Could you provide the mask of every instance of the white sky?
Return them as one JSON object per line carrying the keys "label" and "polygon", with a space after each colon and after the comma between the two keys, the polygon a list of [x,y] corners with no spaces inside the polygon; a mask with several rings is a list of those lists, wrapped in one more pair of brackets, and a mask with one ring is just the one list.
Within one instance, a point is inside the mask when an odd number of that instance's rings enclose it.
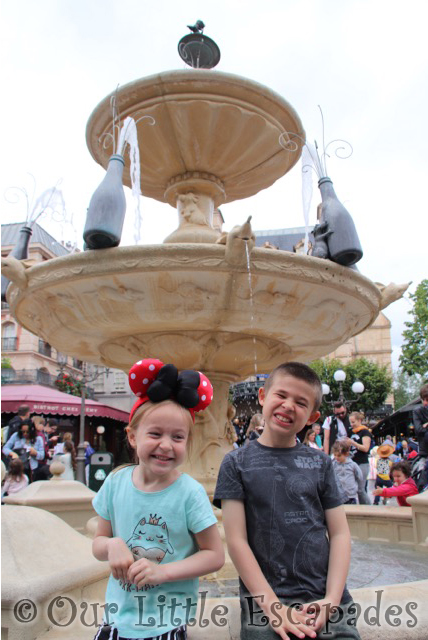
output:
{"label": "white sky", "polygon": [[[324,113],[326,141],[341,137],[351,142],[355,153],[347,160],[330,159],[329,172],[339,197],[353,216],[365,254],[358,267],[365,276],[382,283],[413,281],[410,292],[428,275],[426,253],[427,218],[426,189],[428,178],[427,137],[428,87],[428,48],[425,43],[428,6],[425,0],[326,0],[218,0],[214,2],[158,0],[3,0],[1,9],[2,85],[2,148],[0,172],[0,198],[3,223],[25,220],[25,203],[11,205],[2,196],[9,186],[32,187],[27,171],[36,176],[37,195],[60,180],[68,212],[72,214],[79,246],[89,199],[105,173],[91,158],[85,142],[85,125],[94,107],[117,86],[157,72],[187,68],[177,54],[177,41],[188,32],[186,25],[201,19],[206,23],[205,34],[215,39],[222,52],[217,70],[242,75],[263,84],[285,97],[299,113],[309,141],[321,140],[320,104]],[[226,231],[252,213],[255,230],[303,226],[300,163],[272,187],[249,199],[222,206]],[[143,217],[142,244],[161,242],[177,225],[177,215],[171,207],[143,198],[141,205]],[[406,299],[395,302],[386,312],[392,323],[393,361],[396,366],[403,327],[411,305]],[[74,240],[73,232],[49,221],[40,221],[57,239]],[[133,212],[130,198],[122,244],[132,244]],[[315,188],[310,222],[314,225],[319,193]]]}

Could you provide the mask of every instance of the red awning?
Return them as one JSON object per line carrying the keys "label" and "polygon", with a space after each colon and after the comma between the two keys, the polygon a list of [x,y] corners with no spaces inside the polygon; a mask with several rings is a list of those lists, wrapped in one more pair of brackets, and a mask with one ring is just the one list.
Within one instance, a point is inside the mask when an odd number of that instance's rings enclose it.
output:
{"label": "red awning", "polygon": [[[30,407],[31,412],[47,414],[72,415],[79,416],[81,407],[81,399],[80,397],[67,394],[55,389],[38,385],[6,385],[1,387],[1,412],[16,413],[20,405],[26,404]],[[129,421],[129,413],[100,403],[86,398],[85,403],[85,416],[111,418],[126,423]]]}

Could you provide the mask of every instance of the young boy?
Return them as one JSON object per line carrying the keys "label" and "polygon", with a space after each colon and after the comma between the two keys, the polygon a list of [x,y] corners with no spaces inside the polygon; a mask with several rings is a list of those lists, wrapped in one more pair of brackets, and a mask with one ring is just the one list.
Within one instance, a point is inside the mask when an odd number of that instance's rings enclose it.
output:
{"label": "young boy", "polygon": [[361,469],[349,456],[351,447],[346,441],[336,441],[333,446],[332,453],[334,454],[333,467],[338,483],[339,492],[344,494],[344,504],[357,504],[357,495],[361,492],[365,490],[365,483]]}
{"label": "young boy", "polygon": [[410,506],[406,499],[408,497],[418,494],[418,489],[415,482],[411,477],[411,471],[409,463],[400,460],[392,465],[390,474],[393,482],[396,485],[389,488],[378,488],[373,491],[374,496],[381,496],[385,498],[396,497],[400,506]]}
{"label": "young boy", "polygon": [[[350,558],[350,535],[343,506],[337,487],[331,459],[324,453],[296,442],[296,434],[318,419],[322,394],[321,383],[315,372],[304,364],[291,362],[275,368],[259,393],[259,401],[262,406],[265,423],[264,434],[244,448],[228,453],[223,460],[214,497],[214,505],[222,507],[224,527],[230,555],[240,575],[241,609],[241,640],[308,638],[360,638],[350,608],[352,600],[345,584]],[[297,603],[304,604],[301,612],[291,606]],[[333,608],[340,605],[334,615]]]}

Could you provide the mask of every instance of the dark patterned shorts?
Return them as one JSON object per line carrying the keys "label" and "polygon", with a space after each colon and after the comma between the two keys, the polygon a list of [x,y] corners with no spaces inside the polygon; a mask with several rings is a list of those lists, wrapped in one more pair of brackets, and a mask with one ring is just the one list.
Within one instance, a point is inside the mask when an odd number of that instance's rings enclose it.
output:
{"label": "dark patterned shorts", "polygon": [[[129,639],[122,636],[119,636],[117,628],[104,624],[98,630],[93,640],[140,640],[135,638]],[[186,624],[171,630],[160,635],[154,636],[150,638],[146,638],[143,640],[187,640],[187,633]]]}

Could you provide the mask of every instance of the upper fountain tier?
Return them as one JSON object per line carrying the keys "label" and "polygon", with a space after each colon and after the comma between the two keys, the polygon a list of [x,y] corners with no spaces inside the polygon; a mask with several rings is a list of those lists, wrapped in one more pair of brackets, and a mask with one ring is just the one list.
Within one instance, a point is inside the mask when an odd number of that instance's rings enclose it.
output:
{"label": "upper fountain tier", "polygon": [[[212,209],[220,204],[251,196],[271,185],[293,167],[299,158],[305,135],[300,119],[289,103],[276,93],[257,83],[236,75],[203,70],[171,71],[140,79],[122,87],[115,93],[108,96],[96,107],[87,124],[87,144],[94,159],[106,169],[112,149],[102,144],[113,130],[111,100],[114,95],[121,120],[131,115],[136,121],[143,116],[150,116],[155,119],[155,126],[149,126],[146,118],[137,123],[140,150],[141,190],[144,195],[180,208],[178,196],[191,192],[209,198],[211,206],[204,202],[202,209],[209,209],[205,222],[211,228]],[[279,145],[278,138],[288,131],[295,143],[293,151],[287,151]],[[124,183],[130,186],[130,174],[128,165],[124,172]],[[189,237],[178,237],[174,241],[190,241]],[[214,241],[217,236],[213,234],[203,241]]]}

